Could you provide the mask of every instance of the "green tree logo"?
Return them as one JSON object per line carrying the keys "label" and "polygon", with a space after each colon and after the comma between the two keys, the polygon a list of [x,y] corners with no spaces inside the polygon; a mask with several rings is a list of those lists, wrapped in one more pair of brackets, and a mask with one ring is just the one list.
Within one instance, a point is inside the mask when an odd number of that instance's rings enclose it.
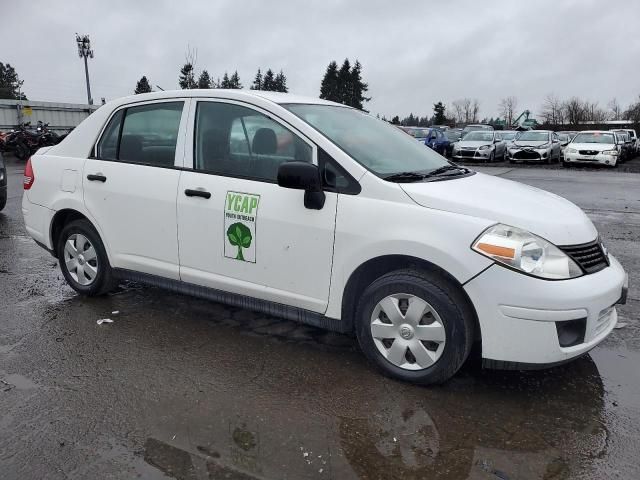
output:
{"label": "green tree logo", "polygon": [[252,241],[252,235],[250,229],[242,223],[238,222],[229,226],[226,233],[231,245],[238,247],[238,253],[235,259],[245,261],[242,251],[243,248],[249,248]]}

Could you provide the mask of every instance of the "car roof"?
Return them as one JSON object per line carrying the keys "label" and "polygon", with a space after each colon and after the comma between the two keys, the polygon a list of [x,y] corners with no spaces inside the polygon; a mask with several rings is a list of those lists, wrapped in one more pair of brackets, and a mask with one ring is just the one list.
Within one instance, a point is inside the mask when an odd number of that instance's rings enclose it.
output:
{"label": "car roof", "polygon": [[132,101],[136,102],[176,98],[183,98],[187,97],[196,98],[204,98],[211,97],[229,99],[246,100],[252,98],[256,98],[263,99],[278,104],[304,104],[327,105],[338,106],[346,108],[352,108],[341,104],[314,97],[279,92],[236,89],[188,89],[184,90],[168,90],[143,94],[131,95],[113,101],[119,104],[126,104]]}

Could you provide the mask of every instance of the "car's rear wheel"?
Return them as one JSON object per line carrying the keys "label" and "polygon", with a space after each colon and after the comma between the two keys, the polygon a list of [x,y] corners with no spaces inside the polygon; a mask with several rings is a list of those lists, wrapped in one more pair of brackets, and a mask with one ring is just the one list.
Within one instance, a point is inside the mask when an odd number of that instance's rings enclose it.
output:
{"label": "car's rear wheel", "polygon": [[7,201],[7,190],[5,189],[1,189],[0,192],[0,211],[2,211],[6,205]]}
{"label": "car's rear wheel", "polygon": [[59,236],[56,250],[63,275],[71,287],[80,294],[91,296],[101,295],[111,290],[115,285],[113,274],[104,246],[96,230],[88,220],[80,219],[69,223],[62,230]]}
{"label": "car's rear wheel", "polygon": [[380,277],[367,288],[361,298],[356,315],[356,333],[360,346],[369,360],[387,375],[402,380],[420,384],[435,384],[444,382],[453,376],[468,357],[472,344],[474,328],[473,314],[458,287],[443,275],[432,272],[412,270],[399,270]]}

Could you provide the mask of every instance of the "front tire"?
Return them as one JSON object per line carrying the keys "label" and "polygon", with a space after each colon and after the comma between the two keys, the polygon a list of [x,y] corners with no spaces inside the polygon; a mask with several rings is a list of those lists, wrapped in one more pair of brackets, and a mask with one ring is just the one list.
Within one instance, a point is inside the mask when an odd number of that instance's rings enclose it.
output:
{"label": "front tire", "polygon": [[473,313],[459,287],[441,273],[406,269],[389,273],[375,280],[363,293],[356,312],[356,334],[361,348],[368,359],[386,375],[401,380],[424,385],[442,383],[449,379],[457,372],[469,355],[474,337]]}
{"label": "front tire", "polygon": [[73,289],[81,295],[92,296],[102,295],[112,290],[115,285],[113,274],[104,246],[98,233],[90,222],[84,218],[69,223],[62,230],[59,237],[56,250],[62,272],[66,280]]}

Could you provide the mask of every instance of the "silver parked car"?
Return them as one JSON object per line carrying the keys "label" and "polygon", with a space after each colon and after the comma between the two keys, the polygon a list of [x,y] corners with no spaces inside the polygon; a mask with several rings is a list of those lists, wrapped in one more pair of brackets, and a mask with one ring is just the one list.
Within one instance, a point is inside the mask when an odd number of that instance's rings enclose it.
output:
{"label": "silver parked car", "polygon": [[505,159],[507,149],[505,143],[502,139],[499,132],[491,130],[476,130],[468,133],[458,142],[454,144],[452,155],[453,159],[460,160],[473,160],[487,162],[492,162],[498,159]]}
{"label": "silver parked car", "polygon": [[534,161],[548,163],[555,161],[559,162],[561,158],[561,146],[559,137],[555,132],[547,130],[529,130],[521,133],[513,143],[508,152],[508,158],[510,163],[514,163],[517,161]]}

